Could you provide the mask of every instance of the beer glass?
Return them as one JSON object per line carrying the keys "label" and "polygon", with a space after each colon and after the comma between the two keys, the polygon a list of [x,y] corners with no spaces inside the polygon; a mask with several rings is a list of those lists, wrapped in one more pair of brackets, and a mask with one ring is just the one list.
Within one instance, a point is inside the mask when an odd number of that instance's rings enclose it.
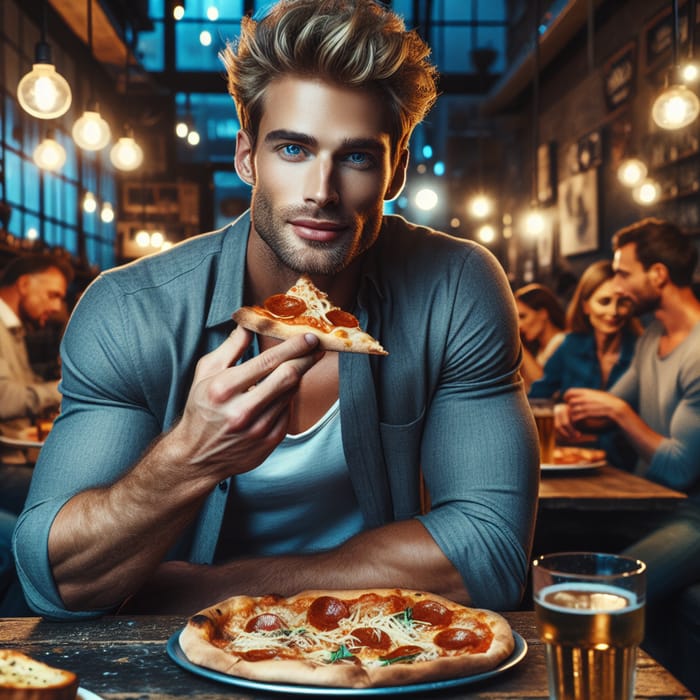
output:
{"label": "beer glass", "polygon": [[540,637],[545,643],[547,671],[550,697],[559,700],[633,700],[637,649],[643,638],[646,576],[646,565],[639,560],[610,554],[575,552],[544,555],[533,562],[533,592],[537,625]]}
{"label": "beer glass", "polygon": [[554,411],[554,401],[551,399],[529,399],[530,405],[537,426],[540,452],[540,462],[543,464],[552,464],[554,460],[555,434]]}

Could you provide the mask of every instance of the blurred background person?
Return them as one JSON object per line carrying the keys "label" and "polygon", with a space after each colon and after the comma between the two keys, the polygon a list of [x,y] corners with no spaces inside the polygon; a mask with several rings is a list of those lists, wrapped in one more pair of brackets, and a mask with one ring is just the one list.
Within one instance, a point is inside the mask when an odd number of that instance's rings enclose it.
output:
{"label": "blurred background person", "polygon": [[[631,299],[622,293],[614,279],[613,263],[603,260],[592,264],[582,274],[566,312],[566,337],[545,364],[542,377],[532,383],[529,393],[530,398],[560,398],[568,388],[583,387],[605,390],[613,385],[629,366],[633,356],[636,340],[642,332],[642,325],[633,313]],[[617,466],[628,466],[634,455],[621,433],[613,428],[598,438],[586,435],[581,442],[595,442],[608,453],[608,459]],[[599,426],[592,420],[588,429],[597,430]],[[610,427],[607,420],[600,425]]]}
{"label": "blurred background person", "polygon": [[565,310],[554,293],[544,285],[534,283],[518,289],[515,293],[520,334],[523,345],[523,357],[521,372],[527,391],[534,381],[542,377],[544,365],[565,338]]}
{"label": "blurred background person", "polygon": [[[65,259],[43,254],[34,254],[19,257],[10,262],[0,274],[0,435],[21,440],[29,436],[28,430],[44,412],[59,409],[61,398],[58,388],[58,380],[46,381],[34,372],[30,364],[26,343],[27,326],[34,323],[41,328],[50,317],[63,311],[68,286],[73,278],[73,271]],[[0,507],[17,514],[21,511],[31,480],[34,455],[32,451],[3,445],[0,455]]]}

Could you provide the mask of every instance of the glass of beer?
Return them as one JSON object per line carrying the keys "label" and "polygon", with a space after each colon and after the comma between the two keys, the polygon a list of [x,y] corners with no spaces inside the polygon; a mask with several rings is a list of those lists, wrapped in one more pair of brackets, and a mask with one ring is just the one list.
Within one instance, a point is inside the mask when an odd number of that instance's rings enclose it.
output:
{"label": "glass of beer", "polygon": [[547,672],[550,697],[557,700],[633,700],[635,679],[637,649],[643,638],[646,582],[646,565],[641,561],[627,557],[600,553],[574,552],[544,555],[533,562],[533,593],[537,625],[540,637],[545,643]]}
{"label": "glass of beer", "polygon": [[538,432],[540,453],[540,462],[543,464],[550,464],[554,463],[555,432],[554,413],[554,400],[550,399],[530,399],[530,405],[536,424]]}

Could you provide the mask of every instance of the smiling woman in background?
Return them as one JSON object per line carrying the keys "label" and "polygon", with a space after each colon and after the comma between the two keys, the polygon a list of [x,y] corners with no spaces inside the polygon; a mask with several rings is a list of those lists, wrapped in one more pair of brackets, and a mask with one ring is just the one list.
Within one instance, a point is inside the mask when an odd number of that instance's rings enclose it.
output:
{"label": "smiling woman in background", "polygon": [[523,345],[523,355],[521,374],[527,390],[531,387],[532,382],[542,377],[544,365],[564,339],[565,313],[555,294],[545,286],[534,283],[521,288],[515,292],[520,334]]}
{"label": "smiling woman in background", "polygon": [[[608,389],[624,373],[631,361],[636,340],[641,332],[641,325],[633,314],[630,300],[616,286],[611,262],[604,260],[592,264],[584,271],[573,295],[566,314],[566,325],[569,332],[544,366],[543,376],[532,384],[529,393],[530,398],[559,398],[570,387],[583,387],[595,389]],[[603,438],[600,446],[606,448],[612,461],[626,461],[621,446],[614,446],[614,437]],[[602,427],[591,425],[590,430]]]}

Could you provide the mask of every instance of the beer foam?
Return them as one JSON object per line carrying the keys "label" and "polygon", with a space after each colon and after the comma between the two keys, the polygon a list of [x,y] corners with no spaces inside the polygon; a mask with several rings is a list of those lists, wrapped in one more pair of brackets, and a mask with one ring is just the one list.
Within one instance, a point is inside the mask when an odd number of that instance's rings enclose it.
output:
{"label": "beer foam", "polygon": [[576,614],[590,615],[603,612],[613,614],[624,611],[629,612],[642,606],[642,603],[634,592],[610,585],[591,583],[568,582],[548,586],[540,590],[537,596],[537,603],[552,610]]}

